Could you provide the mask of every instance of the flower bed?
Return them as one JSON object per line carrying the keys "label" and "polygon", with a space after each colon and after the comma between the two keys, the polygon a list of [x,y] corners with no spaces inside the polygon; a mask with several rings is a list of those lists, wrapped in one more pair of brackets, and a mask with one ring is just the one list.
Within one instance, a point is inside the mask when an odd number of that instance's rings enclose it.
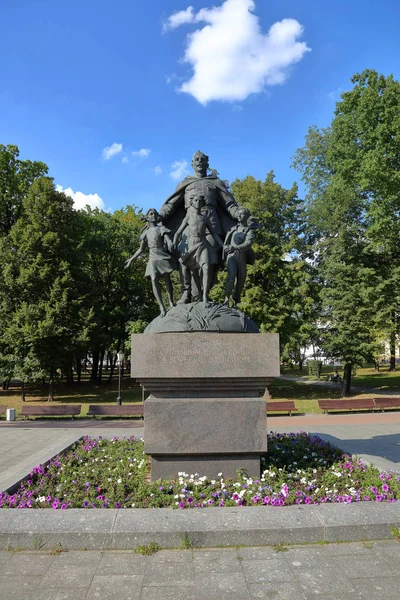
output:
{"label": "flower bed", "polygon": [[262,475],[259,480],[250,478],[240,471],[236,480],[224,480],[222,472],[216,479],[211,480],[204,476],[179,473],[178,481],[148,482],[149,458],[144,454],[143,443],[130,438],[108,440],[86,437],[70,450],[52,459],[47,467],[39,466],[34,468],[15,494],[0,493],[0,508],[51,508],[55,509],[82,508],[139,508],[164,507],[193,508],[264,505],[277,506],[333,502],[384,501],[393,502],[400,499],[400,475],[394,472],[382,473],[374,466],[367,466],[360,460],[354,460],[347,454],[318,437],[301,432],[281,435],[272,433],[268,436],[268,456],[262,459]]}

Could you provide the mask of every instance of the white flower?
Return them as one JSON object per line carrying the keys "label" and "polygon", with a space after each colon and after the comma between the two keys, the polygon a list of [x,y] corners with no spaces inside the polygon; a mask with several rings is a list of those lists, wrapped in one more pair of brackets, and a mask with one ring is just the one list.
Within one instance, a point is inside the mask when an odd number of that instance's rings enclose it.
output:
{"label": "white flower", "polygon": [[135,507],[135,503],[134,503],[130,506],[132,506],[133,509]]}
{"label": "white flower", "polygon": [[218,472],[218,477],[222,477],[222,472],[220,472],[219,474]]}
{"label": "white flower", "polygon": [[122,483],[122,481],[120,477],[117,481],[117,483]]}

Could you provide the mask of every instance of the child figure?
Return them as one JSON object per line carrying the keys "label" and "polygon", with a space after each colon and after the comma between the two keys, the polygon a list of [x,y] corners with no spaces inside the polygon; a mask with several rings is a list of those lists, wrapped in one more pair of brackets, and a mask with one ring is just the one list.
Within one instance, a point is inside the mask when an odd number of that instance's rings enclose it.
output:
{"label": "child figure", "polygon": [[207,308],[209,305],[208,293],[211,287],[212,273],[212,269],[211,252],[214,251],[206,237],[208,231],[219,245],[223,247],[223,242],[218,234],[214,230],[209,217],[201,214],[201,210],[205,204],[205,200],[204,196],[199,194],[194,189],[190,191],[189,200],[189,207],[186,215],[175,235],[173,244],[175,248],[180,240],[183,232],[187,227],[187,252],[181,256],[180,260],[182,267],[183,278],[187,278],[189,270],[190,271],[198,289],[202,289],[203,300]]}
{"label": "child figure", "polygon": [[156,209],[152,208],[147,211],[145,218],[149,224],[140,236],[141,245],[131,258],[127,260],[125,267],[129,267],[132,261],[142,254],[148,246],[149,250],[149,258],[146,269],[145,276],[151,279],[153,292],[160,308],[161,317],[165,316],[166,310],[162,300],[160,278],[163,277],[165,284],[170,307],[174,306],[172,285],[170,277],[170,273],[177,268],[177,261],[170,253],[173,249],[171,240],[168,234],[170,230],[163,226],[158,225],[160,217]]}
{"label": "child figure", "polygon": [[233,307],[236,307],[240,300],[243,291],[246,278],[247,264],[253,264],[254,253],[251,248],[254,240],[254,234],[253,230],[248,224],[250,212],[247,208],[240,208],[238,212],[238,219],[239,223],[228,232],[225,239],[224,250],[224,256],[226,256],[226,263],[228,274],[225,290],[225,299],[224,304],[229,306],[229,302],[234,286],[233,301]]}

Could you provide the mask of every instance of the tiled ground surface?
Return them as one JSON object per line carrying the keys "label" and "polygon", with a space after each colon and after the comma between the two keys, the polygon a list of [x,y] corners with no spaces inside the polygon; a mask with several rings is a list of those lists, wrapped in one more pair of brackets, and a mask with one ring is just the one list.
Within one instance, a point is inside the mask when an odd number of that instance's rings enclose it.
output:
{"label": "tiled ground surface", "polygon": [[45,551],[21,552],[14,550],[0,552],[0,599],[33,600],[115,600],[248,600],[264,599],[303,600],[318,598],[322,600],[373,600],[377,599],[398,600],[400,596],[400,543],[392,541],[301,546],[282,548],[266,547],[227,549],[162,550],[149,556],[123,551],[74,551],[51,554]]}

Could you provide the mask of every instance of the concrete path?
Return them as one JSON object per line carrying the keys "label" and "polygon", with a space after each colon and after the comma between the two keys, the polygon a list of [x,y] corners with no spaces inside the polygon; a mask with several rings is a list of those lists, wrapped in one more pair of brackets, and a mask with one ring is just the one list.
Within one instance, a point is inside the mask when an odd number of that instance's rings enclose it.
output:
{"label": "concrete path", "polygon": [[[279,380],[284,380],[296,383],[300,383],[320,387],[325,387],[337,390],[341,388],[341,384],[333,382],[325,381],[324,376],[320,379],[313,379],[306,377],[287,375],[281,375]],[[376,396],[400,396],[400,389],[392,388],[385,389],[385,387],[366,387],[352,383],[351,384],[351,393],[355,395],[358,394],[368,394]]]}
{"label": "concrete path", "polygon": [[0,552],[0,599],[37,600],[126,600],[252,600],[260,599],[309,600],[316,598],[323,600],[382,600],[398,600],[400,585],[400,544],[395,541],[384,542],[277,547],[254,547],[231,549],[162,550],[147,557],[133,552],[97,551],[72,551],[53,554],[48,552]]}

